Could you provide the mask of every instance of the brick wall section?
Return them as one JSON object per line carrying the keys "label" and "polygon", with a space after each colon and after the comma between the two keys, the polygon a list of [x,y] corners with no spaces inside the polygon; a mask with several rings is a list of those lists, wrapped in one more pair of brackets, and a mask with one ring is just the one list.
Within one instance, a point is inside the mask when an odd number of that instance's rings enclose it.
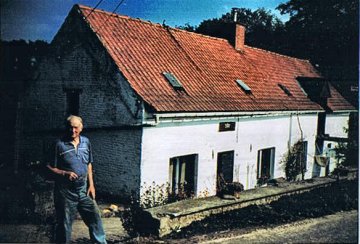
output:
{"label": "brick wall section", "polygon": [[113,130],[107,131],[101,130],[84,133],[91,140],[94,156],[94,161],[93,165],[94,173],[94,178],[97,190],[102,194],[119,197],[119,199],[127,200],[131,195],[138,196],[140,187],[140,157],[142,128],[132,129],[127,128],[122,130]]}
{"label": "brick wall section", "polygon": [[[94,146],[97,162],[96,169],[103,177],[97,174],[98,192],[103,192],[122,195],[124,191],[128,192],[135,189],[139,173],[139,167],[133,165],[139,165],[140,152],[135,147],[141,144],[141,128],[124,131],[121,127],[133,128],[142,122],[143,104],[125,80],[94,33],[80,19],[76,12],[72,12],[68,17],[53,41],[51,54],[40,64],[33,80],[28,86],[21,100],[22,108],[20,112],[23,119],[21,135],[19,137],[19,151],[16,156],[19,162],[20,169],[25,165],[35,161],[46,162],[53,159],[53,142],[62,132],[64,128],[64,120],[66,116],[66,89],[80,89],[79,115],[84,119],[85,132],[89,132],[90,138]],[[125,174],[129,174],[126,179]],[[130,165],[129,169],[125,168]]]}
{"label": "brick wall section", "polygon": [[52,43],[52,55],[40,65],[36,77],[29,86],[22,101],[26,105],[23,111],[24,123],[26,126],[25,132],[29,132],[63,128],[63,121],[66,114],[66,89],[80,89],[80,114],[83,118],[85,123],[88,128],[110,127],[135,124],[141,122],[142,109],[142,105],[137,96],[120,74],[119,71],[94,33],[90,32],[85,24],[77,19],[80,18],[72,14],[67,19]]}

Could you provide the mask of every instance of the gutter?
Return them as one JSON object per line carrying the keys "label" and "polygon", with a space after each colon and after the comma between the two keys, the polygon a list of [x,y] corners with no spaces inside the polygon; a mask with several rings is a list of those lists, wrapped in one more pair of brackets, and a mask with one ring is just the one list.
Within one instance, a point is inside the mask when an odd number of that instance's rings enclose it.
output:
{"label": "gutter", "polygon": [[308,110],[306,111],[268,111],[234,112],[206,112],[200,113],[196,112],[192,113],[191,112],[179,113],[154,113],[151,117],[143,118],[143,125],[155,126],[161,123],[181,122],[198,121],[206,121],[224,119],[238,119],[239,117],[246,118],[268,117],[273,116],[287,116],[295,114],[316,114],[324,111],[322,110]]}
{"label": "gutter", "polygon": [[350,114],[348,113],[359,112],[355,109],[353,110],[340,110],[331,112],[334,114],[335,113],[339,114],[344,113]]}

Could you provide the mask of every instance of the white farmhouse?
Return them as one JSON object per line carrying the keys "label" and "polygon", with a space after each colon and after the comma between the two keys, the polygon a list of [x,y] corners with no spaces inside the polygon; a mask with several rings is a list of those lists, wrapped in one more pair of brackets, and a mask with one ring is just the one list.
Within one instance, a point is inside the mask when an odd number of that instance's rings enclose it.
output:
{"label": "white farmhouse", "polygon": [[[85,121],[85,134],[92,140],[95,156],[94,169],[99,192],[125,198],[133,194],[143,199],[150,188],[164,189],[167,185],[171,193],[198,197],[215,195],[220,181],[243,183],[245,189],[253,188],[262,180],[285,177],[283,159],[292,146],[299,141],[303,149],[301,162],[306,178],[325,175],[325,169],[314,162],[314,156],[322,153],[324,147],[331,143],[332,149],[341,138],[348,138],[343,128],[348,126],[349,115],[355,109],[318,72],[308,61],[290,57],[244,45],[245,28],[234,23],[234,40],[231,44],[226,40],[193,33],[106,12],[79,5],[75,5],[51,44],[54,52],[41,66],[36,80],[25,94],[23,100],[23,119],[30,116],[32,120],[24,119],[22,151],[18,156],[28,160],[42,160],[44,153],[49,150],[50,143],[63,127],[62,120],[68,114],[79,114]],[[40,135],[35,128],[48,128],[47,132]],[[34,154],[34,145],[41,149]]]}

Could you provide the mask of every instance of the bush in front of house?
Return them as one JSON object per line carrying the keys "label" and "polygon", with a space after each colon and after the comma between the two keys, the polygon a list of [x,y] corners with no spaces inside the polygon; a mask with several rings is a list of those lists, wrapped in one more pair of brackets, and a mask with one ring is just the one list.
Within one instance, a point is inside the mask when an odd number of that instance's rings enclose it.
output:
{"label": "bush in front of house", "polygon": [[153,183],[148,185],[145,181],[141,187],[140,193],[141,191],[140,200],[135,204],[139,204],[140,207],[145,208],[149,208],[158,206],[163,205],[169,202],[170,188],[170,187],[169,183],[159,185],[154,182]]}
{"label": "bush in front of house", "polygon": [[220,190],[220,197],[227,198],[228,196],[232,196],[236,198],[239,198],[240,194],[244,189],[244,186],[239,182],[233,182],[231,183],[227,183],[223,184],[222,188]]}
{"label": "bush in front of house", "polygon": [[155,221],[144,209],[155,207],[163,205],[185,199],[191,198],[194,196],[192,192],[188,190],[186,183],[179,185],[176,193],[172,191],[169,183],[159,185],[154,182],[150,184],[144,182],[141,187],[141,193],[139,199],[136,194],[132,192],[130,199],[130,203],[126,209],[121,213],[120,217],[122,221],[123,225],[129,236],[134,237],[141,236],[145,235],[146,236],[154,234],[155,235],[153,226],[157,224],[153,222]]}
{"label": "bush in front of house", "polygon": [[9,169],[3,170],[0,171],[0,223],[15,223],[13,224],[39,223],[52,222],[54,218],[54,206],[53,193],[54,183],[47,180],[45,167],[39,160],[34,162],[29,162],[22,168],[15,172]]}
{"label": "bush in front of house", "polygon": [[194,193],[186,182],[178,185],[176,192],[171,187],[168,182],[164,184],[159,185],[154,182],[152,184],[148,184],[144,182],[141,187],[141,192],[140,201],[137,203],[144,209],[163,205],[181,200],[192,198],[194,197]]}

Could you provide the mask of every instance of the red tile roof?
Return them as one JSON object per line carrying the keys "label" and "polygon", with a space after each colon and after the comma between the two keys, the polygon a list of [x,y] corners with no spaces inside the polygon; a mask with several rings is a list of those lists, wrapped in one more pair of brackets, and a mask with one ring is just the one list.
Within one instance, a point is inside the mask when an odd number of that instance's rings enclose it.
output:
{"label": "red tile roof", "polygon": [[[295,110],[322,110],[319,105],[309,100],[300,87],[296,80],[297,76],[316,77],[321,77],[308,61],[293,58],[246,46],[244,51],[237,51],[225,39],[215,38],[162,26],[162,25],[96,10],[89,15],[91,8],[79,5],[80,12],[87,17],[86,21],[97,35],[104,46],[124,76],[138,95],[157,112],[192,112],[237,111],[272,111]],[[352,108],[332,87],[333,99],[330,105],[339,110]],[[162,72],[169,72],[175,75],[183,86],[186,92],[176,91],[165,78]],[[247,94],[236,84],[236,79],[242,79],[251,89],[253,94]],[[278,85],[279,83],[287,87],[293,96],[288,96]]]}

